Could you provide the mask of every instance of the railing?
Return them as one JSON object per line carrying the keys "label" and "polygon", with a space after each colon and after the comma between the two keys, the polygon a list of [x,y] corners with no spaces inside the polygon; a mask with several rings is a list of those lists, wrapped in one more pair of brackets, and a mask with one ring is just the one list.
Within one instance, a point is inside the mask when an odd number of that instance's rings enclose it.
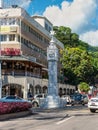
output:
{"label": "railing", "polygon": [[41,78],[41,75],[32,73],[33,72],[30,72],[22,70],[14,70],[14,71],[10,69],[8,70],[6,70],[2,69],[2,75],[7,75],[20,76],[28,76],[32,77]]}

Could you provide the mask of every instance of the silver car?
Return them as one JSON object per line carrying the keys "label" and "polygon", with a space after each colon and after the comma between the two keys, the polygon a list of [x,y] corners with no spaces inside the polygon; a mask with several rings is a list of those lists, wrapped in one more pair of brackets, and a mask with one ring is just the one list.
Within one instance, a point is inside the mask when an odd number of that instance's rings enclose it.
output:
{"label": "silver car", "polygon": [[13,95],[9,95],[0,99],[0,102],[26,102],[31,103],[29,101],[22,98],[18,96]]}

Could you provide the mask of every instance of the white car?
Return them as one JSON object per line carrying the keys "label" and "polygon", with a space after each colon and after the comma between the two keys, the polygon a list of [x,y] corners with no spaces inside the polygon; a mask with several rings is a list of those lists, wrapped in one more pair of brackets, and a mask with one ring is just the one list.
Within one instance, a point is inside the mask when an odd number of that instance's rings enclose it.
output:
{"label": "white car", "polygon": [[32,102],[33,107],[38,107],[43,103],[45,98],[46,98],[47,95],[43,93],[39,93],[41,94],[36,94],[33,99]]}
{"label": "white car", "polygon": [[98,111],[98,96],[94,97],[92,97],[88,102],[88,107],[90,110],[90,111],[94,113],[94,111],[95,113],[97,109]]}

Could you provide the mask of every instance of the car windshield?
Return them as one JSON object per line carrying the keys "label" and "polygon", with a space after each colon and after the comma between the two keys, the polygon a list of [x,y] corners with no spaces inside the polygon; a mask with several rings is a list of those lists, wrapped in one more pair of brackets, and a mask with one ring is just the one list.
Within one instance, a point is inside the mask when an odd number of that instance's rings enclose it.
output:
{"label": "car windshield", "polygon": [[14,96],[9,96],[2,98],[3,99],[16,99],[16,97]]}
{"label": "car windshield", "polygon": [[91,100],[89,101],[94,102],[98,102],[98,97],[94,97],[96,98],[91,98]]}
{"label": "car windshield", "polygon": [[91,99],[92,102],[98,102],[98,99]]}

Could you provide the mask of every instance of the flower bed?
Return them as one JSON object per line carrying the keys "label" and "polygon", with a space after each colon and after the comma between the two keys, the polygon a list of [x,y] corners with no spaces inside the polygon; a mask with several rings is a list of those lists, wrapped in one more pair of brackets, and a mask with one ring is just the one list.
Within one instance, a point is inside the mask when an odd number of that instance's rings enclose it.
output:
{"label": "flower bed", "polygon": [[25,111],[29,110],[32,106],[30,103],[26,102],[0,102],[0,115],[5,114],[14,113],[18,112]]}

